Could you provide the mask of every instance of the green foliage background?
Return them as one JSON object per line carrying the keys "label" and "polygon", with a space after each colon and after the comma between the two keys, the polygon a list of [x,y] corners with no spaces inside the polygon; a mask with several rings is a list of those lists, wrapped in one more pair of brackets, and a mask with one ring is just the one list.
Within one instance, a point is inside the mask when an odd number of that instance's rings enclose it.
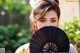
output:
{"label": "green foliage background", "polygon": [[26,14],[30,12],[31,9],[32,8],[25,3],[28,1],[24,0],[0,0],[0,12],[3,11],[8,14],[13,13],[17,14],[24,17]]}
{"label": "green foliage background", "polygon": [[78,19],[76,18],[78,17],[74,17],[73,20],[69,21],[65,23],[63,23],[65,24],[59,27],[64,30],[68,36],[70,40],[70,44],[71,43],[76,47],[79,52],[80,53],[80,20]]}
{"label": "green foliage background", "polygon": [[17,48],[23,44],[28,43],[30,38],[29,30],[27,29],[25,28],[27,27],[21,26],[20,26],[17,24],[13,25],[9,25],[5,26],[0,26],[0,48],[5,48],[6,52],[7,53],[14,53]]}
{"label": "green foliage background", "polygon": [[[28,20],[26,20],[26,16],[26,15],[30,13],[31,8],[29,5],[28,6],[26,2],[28,2],[26,0],[0,0],[0,16],[1,20],[3,16],[3,18],[8,18],[4,15],[8,15],[9,18],[10,14],[11,14],[15,15],[11,18],[15,18],[16,17],[16,19],[19,19],[17,20],[21,19],[22,24],[20,23],[14,23],[16,24],[11,23],[6,25],[0,25],[0,48],[5,48],[6,52],[5,50],[5,53],[14,53],[18,47],[19,47],[23,44],[28,43],[30,38],[29,28],[26,26],[30,26],[28,25],[25,25],[28,23],[29,24],[29,22],[28,22],[25,24],[24,25],[25,19],[27,22]],[[7,20],[6,24],[8,22]],[[4,19],[3,21],[5,22]],[[15,16],[17,15],[17,17]]]}

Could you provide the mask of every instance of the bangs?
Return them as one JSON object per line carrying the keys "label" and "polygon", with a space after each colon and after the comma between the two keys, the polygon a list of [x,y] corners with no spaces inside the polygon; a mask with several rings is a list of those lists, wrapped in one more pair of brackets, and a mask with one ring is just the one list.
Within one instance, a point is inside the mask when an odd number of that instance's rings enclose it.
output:
{"label": "bangs", "polygon": [[39,19],[41,19],[44,15],[50,8],[50,6],[48,7],[40,10],[36,9],[34,11],[34,18]]}

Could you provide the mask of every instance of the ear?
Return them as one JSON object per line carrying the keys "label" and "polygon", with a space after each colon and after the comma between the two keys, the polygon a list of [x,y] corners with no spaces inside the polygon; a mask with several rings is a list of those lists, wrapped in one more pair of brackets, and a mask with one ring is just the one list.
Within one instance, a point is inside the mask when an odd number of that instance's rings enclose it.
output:
{"label": "ear", "polygon": [[34,20],[34,25],[37,26],[37,22],[35,21]]}
{"label": "ear", "polygon": [[37,25],[35,20],[34,24],[34,28],[33,29],[35,33],[37,30]]}

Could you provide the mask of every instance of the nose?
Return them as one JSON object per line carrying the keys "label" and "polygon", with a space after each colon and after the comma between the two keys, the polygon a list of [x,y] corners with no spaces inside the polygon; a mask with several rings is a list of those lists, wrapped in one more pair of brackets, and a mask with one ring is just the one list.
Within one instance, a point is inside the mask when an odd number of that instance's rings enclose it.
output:
{"label": "nose", "polygon": [[46,26],[51,26],[51,24],[52,23],[48,22],[47,21]]}

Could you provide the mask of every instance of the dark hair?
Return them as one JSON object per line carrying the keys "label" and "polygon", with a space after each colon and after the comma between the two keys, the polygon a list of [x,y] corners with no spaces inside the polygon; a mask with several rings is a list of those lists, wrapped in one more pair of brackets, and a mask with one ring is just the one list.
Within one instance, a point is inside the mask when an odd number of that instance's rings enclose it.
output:
{"label": "dark hair", "polygon": [[48,1],[55,2],[59,4],[59,0],[42,0],[44,1]]}
{"label": "dark hair", "polygon": [[57,0],[53,0],[56,2],[59,4],[59,1]]}

